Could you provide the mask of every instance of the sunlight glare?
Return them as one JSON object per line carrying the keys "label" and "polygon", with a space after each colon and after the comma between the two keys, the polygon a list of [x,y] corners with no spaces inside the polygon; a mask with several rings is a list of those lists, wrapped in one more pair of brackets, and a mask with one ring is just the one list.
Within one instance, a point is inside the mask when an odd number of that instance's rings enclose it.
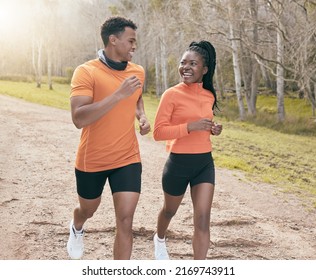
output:
{"label": "sunlight glare", "polygon": [[0,40],[6,40],[11,38],[12,39],[20,36],[24,36],[26,29],[30,23],[30,15],[28,20],[27,18],[30,10],[30,5],[27,5],[27,1],[15,0],[0,0]]}
{"label": "sunlight glare", "polygon": [[3,29],[8,29],[14,22],[13,10],[13,6],[11,1],[4,0],[0,0],[0,28]]}

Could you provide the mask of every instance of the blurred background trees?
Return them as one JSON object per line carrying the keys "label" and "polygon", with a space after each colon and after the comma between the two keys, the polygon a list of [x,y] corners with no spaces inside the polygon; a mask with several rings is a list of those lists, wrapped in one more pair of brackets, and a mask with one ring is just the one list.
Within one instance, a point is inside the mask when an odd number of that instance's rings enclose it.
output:
{"label": "blurred background trees", "polygon": [[177,83],[179,79],[177,70],[180,57],[191,41],[208,40],[213,43],[217,51],[217,69],[215,77],[216,88],[220,99],[224,100],[233,96],[237,101],[240,119],[251,116],[255,117],[257,112],[257,98],[262,90],[276,96],[276,110],[278,121],[284,121],[286,113],[284,106],[284,96],[288,91],[309,102],[315,117],[316,97],[316,0],[309,0],[195,0],[188,1],[172,0],[114,0],[110,1],[92,0],[65,1],[59,0],[0,0],[0,77],[29,76],[33,77],[37,87],[41,87],[43,75],[47,76],[49,87],[53,89],[52,76],[60,76],[70,78],[75,67],[87,60],[95,58],[97,50],[103,47],[100,35],[100,27],[106,17],[113,15],[122,15],[131,19],[138,25],[138,48],[134,60],[145,68],[147,78],[144,91],[159,97],[169,87]]}

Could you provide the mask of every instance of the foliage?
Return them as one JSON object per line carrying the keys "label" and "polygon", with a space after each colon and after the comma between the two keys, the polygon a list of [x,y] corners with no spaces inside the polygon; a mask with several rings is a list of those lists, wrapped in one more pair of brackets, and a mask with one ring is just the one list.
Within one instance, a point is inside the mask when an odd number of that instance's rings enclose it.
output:
{"label": "foliage", "polygon": [[[269,128],[283,133],[305,135],[316,136],[316,119],[312,117],[311,107],[308,100],[290,97],[285,98],[286,118],[285,122],[278,122],[276,115],[277,114],[276,101],[277,103],[276,96],[262,94],[257,97],[257,113],[255,117],[247,117],[245,121],[259,126]],[[239,115],[237,103],[234,97],[227,95],[225,100],[220,102],[221,112],[218,114],[229,121],[239,120]]]}

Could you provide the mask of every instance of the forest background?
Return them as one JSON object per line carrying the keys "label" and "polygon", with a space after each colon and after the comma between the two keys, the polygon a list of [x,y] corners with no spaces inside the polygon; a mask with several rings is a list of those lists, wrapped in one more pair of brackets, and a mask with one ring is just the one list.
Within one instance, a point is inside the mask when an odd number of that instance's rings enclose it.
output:
{"label": "forest background", "polygon": [[90,59],[96,58],[97,51],[103,47],[100,37],[100,26],[108,16],[121,15],[132,19],[138,26],[138,48],[133,61],[144,66],[147,78],[144,87],[146,107],[152,121],[160,97],[164,90],[179,82],[178,65],[180,57],[191,41],[210,40],[217,50],[217,65],[214,82],[220,102],[221,111],[217,112],[217,119],[224,123],[225,135],[219,140],[214,140],[220,154],[216,160],[218,165],[248,172],[253,177],[271,183],[277,183],[286,190],[305,196],[316,207],[315,149],[316,145],[316,123],[315,119],[316,97],[316,1],[298,0],[194,0],[190,1],[144,0],[133,1],[123,0],[79,0],[75,1],[49,0],[0,0],[0,93],[13,95],[68,109],[69,83],[76,66]]}

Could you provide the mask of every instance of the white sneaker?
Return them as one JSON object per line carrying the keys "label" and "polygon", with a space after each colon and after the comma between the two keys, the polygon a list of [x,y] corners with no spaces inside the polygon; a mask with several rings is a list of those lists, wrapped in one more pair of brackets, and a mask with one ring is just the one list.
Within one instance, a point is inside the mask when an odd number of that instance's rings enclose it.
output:
{"label": "white sneaker", "polygon": [[154,239],[155,253],[155,259],[158,260],[169,260],[168,252],[167,251],[165,241],[159,241],[158,239],[157,232],[154,236],[153,241]]}
{"label": "white sneaker", "polygon": [[69,239],[67,245],[67,250],[69,255],[71,259],[79,259],[82,257],[84,249],[84,245],[83,240],[84,232],[82,229],[81,233],[75,233],[75,231],[73,225],[73,219],[70,223],[70,232]]}

